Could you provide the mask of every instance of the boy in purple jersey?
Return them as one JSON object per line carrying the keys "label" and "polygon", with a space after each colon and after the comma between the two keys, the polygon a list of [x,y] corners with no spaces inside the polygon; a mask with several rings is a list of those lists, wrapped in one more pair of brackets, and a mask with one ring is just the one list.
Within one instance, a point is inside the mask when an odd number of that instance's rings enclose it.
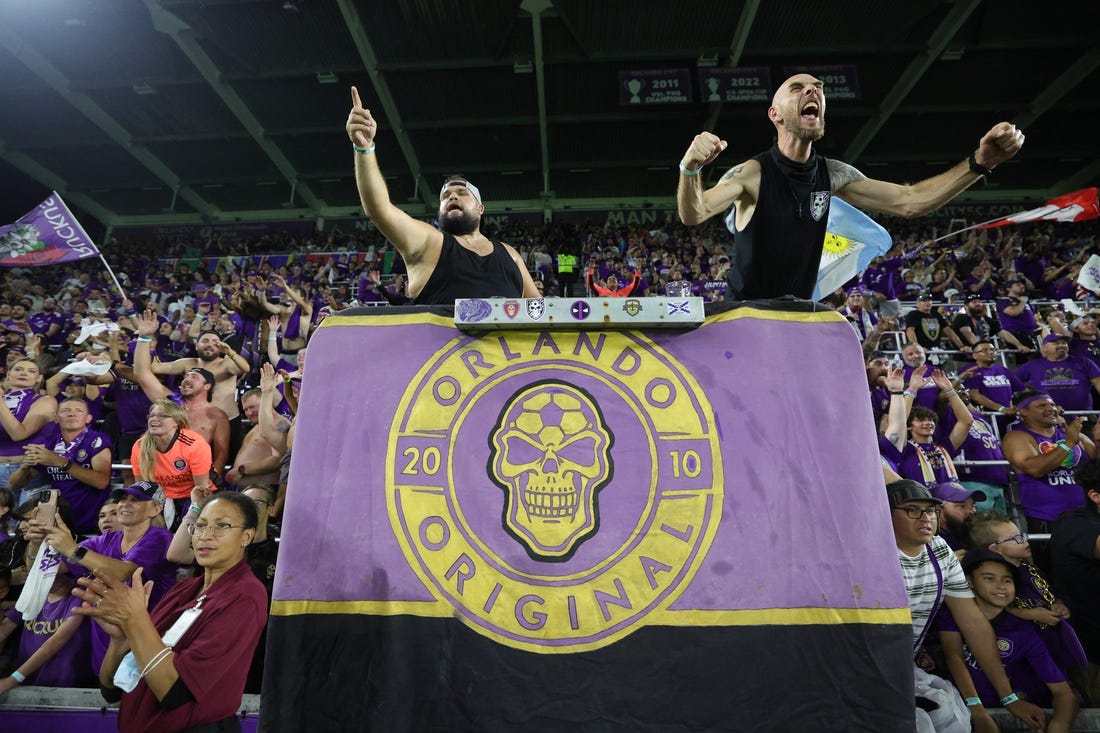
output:
{"label": "boy in purple jersey", "polygon": [[1079,705],[1066,679],[1066,674],[1053,661],[1031,624],[1005,611],[1015,598],[1015,568],[1007,560],[988,550],[976,550],[967,554],[962,565],[980,612],[993,626],[1004,671],[1012,685],[1013,693],[1004,698],[999,695],[965,643],[949,610],[941,611],[937,622],[946,660],[954,682],[964,696],[968,707],[1003,707],[1021,698],[1044,707],[1052,706],[1055,712],[1042,730],[1069,733],[1079,710]]}
{"label": "boy in purple jersey", "polygon": [[1053,592],[1053,587],[1045,574],[1032,562],[1031,549],[1027,533],[1022,531],[1001,512],[984,512],[976,516],[971,526],[970,543],[974,549],[988,549],[1001,556],[1016,568],[1016,599],[1007,610],[1017,617],[1032,622],[1055,662],[1064,670],[1085,669],[1089,662],[1079,640],[1069,621],[1071,614],[1067,604]]}

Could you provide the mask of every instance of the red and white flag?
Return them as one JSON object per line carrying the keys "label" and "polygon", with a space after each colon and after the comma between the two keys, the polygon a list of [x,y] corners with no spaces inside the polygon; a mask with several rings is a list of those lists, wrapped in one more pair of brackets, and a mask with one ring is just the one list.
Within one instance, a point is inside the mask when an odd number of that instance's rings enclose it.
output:
{"label": "red and white flag", "polygon": [[1077,222],[1100,218],[1100,204],[1097,186],[1068,193],[1051,199],[1044,206],[986,222],[974,228],[985,229],[1035,221]]}

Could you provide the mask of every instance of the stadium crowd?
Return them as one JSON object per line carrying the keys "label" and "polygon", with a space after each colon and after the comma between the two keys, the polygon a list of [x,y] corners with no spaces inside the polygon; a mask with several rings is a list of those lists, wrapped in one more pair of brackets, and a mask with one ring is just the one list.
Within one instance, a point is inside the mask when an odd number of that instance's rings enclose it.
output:
{"label": "stadium crowd", "polygon": [[[349,307],[409,305],[402,265],[377,233],[332,231],[307,237],[277,234],[242,240],[108,242],[103,249],[126,293],[96,261],[0,272],[0,360],[6,398],[0,412],[0,621],[0,694],[18,684],[92,686],[112,641],[92,620],[74,613],[73,587],[85,571],[99,570],[122,582],[141,566],[155,602],[180,581],[200,576],[191,539],[247,531],[245,557],[270,598],[299,396],[310,335],[327,315]],[[949,227],[948,219],[886,220],[896,245],[859,278],[823,299],[849,320],[865,354],[869,394],[886,476],[918,481],[940,502],[933,513],[902,505],[914,522],[930,524],[953,550],[979,553],[964,568],[984,610],[1022,620],[1011,633],[1043,642],[1012,677],[1014,688],[1071,719],[1076,710],[1062,685],[1070,678],[1086,705],[1100,706],[1096,674],[1100,658],[1100,471],[1091,462],[1100,433],[1100,304],[1076,285],[1077,274],[1095,247],[1095,227],[1047,223],[969,232],[934,243]],[[700,296],[713,303],[725,297],[729,236],[717,221],[698,226],[512,225],[486,234],[514,245],[545,295]],[[937,621],[940,643],[927,634],[927,667],[959,682],[961,669],[980,676],[948,619]],[[44,543],[63,556],[64,571],[56,573],[34,618],[13,609]],[[238,491],[256,506],[254,528],[208,523],[198,506],[225,490]],[[60,489],[56,527],[36,520],[42,488]],[[260,691],[264,641],[261,635],[245,691]],[[966,696],[995,706],[990,688],[976,681]],[[973,576],[993,569],[1002,591],[986,591]],[[1015,580],[1015,600],[1003,598]]]}

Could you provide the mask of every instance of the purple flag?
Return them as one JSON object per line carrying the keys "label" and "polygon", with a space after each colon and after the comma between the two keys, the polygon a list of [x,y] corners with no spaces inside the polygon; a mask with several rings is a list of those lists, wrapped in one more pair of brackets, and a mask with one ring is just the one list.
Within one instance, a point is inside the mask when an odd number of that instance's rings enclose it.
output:
{"label": "purple flag", "polygon": [[49,197],[32,210],[12,224],[0,227],[0,267],[37,267],[96,257],[100,254],[94,243],[57,193],[53,192]]}

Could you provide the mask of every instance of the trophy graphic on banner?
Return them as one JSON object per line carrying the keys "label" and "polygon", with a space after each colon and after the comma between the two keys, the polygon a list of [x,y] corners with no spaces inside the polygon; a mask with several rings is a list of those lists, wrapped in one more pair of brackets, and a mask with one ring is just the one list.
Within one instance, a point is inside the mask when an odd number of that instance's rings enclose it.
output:
{"label": "trophy graphic on banner", "polygon": [[631,93],[630,104],[636,104],[641,102],[639,94],[643,86],[642,80],[636,78],[632,78],[625,83],[626,88]]}
{"label": "trophy graphic on banner", "polygon": [[722,101],[720,96],[717,91],[721,81],[715,77],[708,77],[705,81],[706,86],[711,92],[708,98],[708,101],[713,102],[718,102]]}

